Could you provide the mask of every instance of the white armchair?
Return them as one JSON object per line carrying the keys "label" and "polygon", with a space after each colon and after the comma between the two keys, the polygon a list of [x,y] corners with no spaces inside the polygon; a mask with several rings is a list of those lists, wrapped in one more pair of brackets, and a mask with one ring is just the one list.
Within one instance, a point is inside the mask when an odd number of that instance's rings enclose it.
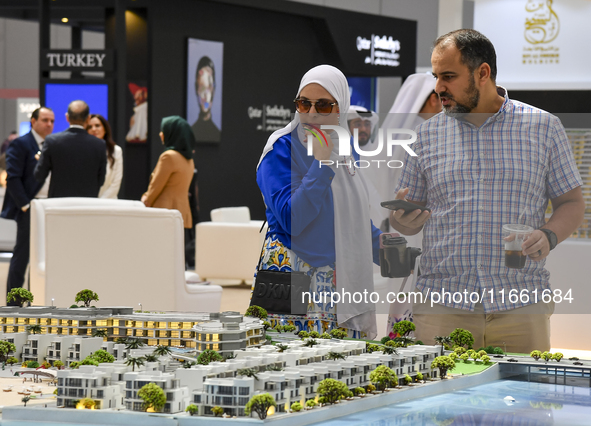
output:
{"label": "white armchair", "polygon": [[91,203],[75,206],[51,206],[49,202],[61,199],[43,200],[42,207],[33,202],[31,260],[33,266],[33,249],[43,255],[43,261],[36,259],[38,269],[43,267],[44,279],[31,280],[31,289],[38,305],[49,305],[54,298],[56,305],[68,306],[74,302],[74,295],[83,288],[90,288],[97,292],[100,298],[97,306],[127,305],[135,308],[141,302],[143,309],[169,311],[218,312],[221,304],[221,287],[187,282],[184,269],[184,231],[182,217],[177,210],[147,208],[139,201],[112,200],[109,204],[100,205]]}
{"label": "white armchair", "polygon": [[203,279],[232,281],[252,283],[267,227],[260,232],[263,222],[258,220],[251,220],[248,207],[231,207],[211,210],[211,222],[201,222],[196,225],[196,271]]}

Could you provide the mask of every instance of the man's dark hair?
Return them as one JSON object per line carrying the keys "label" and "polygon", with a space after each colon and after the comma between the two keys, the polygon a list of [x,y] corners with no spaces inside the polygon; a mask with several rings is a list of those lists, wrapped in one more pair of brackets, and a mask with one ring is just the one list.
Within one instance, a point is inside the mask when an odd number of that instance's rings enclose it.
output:
{"label": "man's dark hair", "polygon": [[33,111],[31,115],[31,121],[32,119],[39,120],[40,110],[45,109],[49,111],[53,112],[52,109],[44,106],[41,106]]}
{"label": "man's dark hair", "polygon": [[215,86],[215,67],[213,61],[207,56],[203,56],[199,61],[197,66],[196,73],[196,78],[198,78],[200,70],[205,67],[210,67],[212,71],[212,75]]}
{"label": "man's dark hair", "polygon": [[83,101],[79,100],[75,100],[69,104],[67,112],[70,122],[79,123],[84,123],[89,115],[89,106]]}
{"label": "man's dark hair", "polygon": [[481,64],[486,63],[490,66],[491,72],[491,80],[495,83],[497,74],[496,55],[494,47],[490,40],[478,31],[471,29],[460,29],[448,33],[439,37],[434,44],[434,49],[445,43],[447,40],[451,40],[456,48],[460,51],[462,63],[467,66],[472,74]]}

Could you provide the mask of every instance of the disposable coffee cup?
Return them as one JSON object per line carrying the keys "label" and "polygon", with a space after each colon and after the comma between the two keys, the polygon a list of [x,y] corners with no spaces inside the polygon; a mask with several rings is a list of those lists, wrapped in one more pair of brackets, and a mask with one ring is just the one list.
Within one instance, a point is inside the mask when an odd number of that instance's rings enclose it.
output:
{"label": "disposable coffee cup", "polygon": [[502,226],[503,235],[503,239],[505,250],[505,267],[516,269],[521,269],[525,266],[526,258],[522,251],[522,244],[531,234],[534,230],[531,226],[516,224],[507,224]]}

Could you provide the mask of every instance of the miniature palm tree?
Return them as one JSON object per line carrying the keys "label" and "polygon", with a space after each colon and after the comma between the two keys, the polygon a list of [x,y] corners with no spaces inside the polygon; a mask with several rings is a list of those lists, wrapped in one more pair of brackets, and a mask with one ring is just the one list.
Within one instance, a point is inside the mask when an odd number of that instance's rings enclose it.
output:
{"label": "miniature palm tree", "polygon": [[288,345],[280,344],[276,344],[275,347],[277,348],[278,352],[282,353],[283,352],[289,348],[289,346]]}
{"label": "miniature palm tree", "polygon": [[212,415],[213,413],[215,417],[222,416],[224,413],[223,407],[215,406],[211,409]]}
{"label": "miniature palm tree", "polygon": [[170,346],[164,345],[159,345],[154,349],[153,354],[157,356],[163,356],[170,355],[172,352]]}
{"label": "miniature palm tree", "polygon": [[128,338],[126,342],[126,349],[138,349],[146,345],[146,344],[142,339],[136,338]]}
{"label": "miniature palm tree", "polygon": [[268,371],[282,371],[285,369],[281,366],[277,365],[270,365],[265,369]]}
{"label": "miniature palm tree", "polygon": [[330,360],[346,359],[346,355],[342,354],[342,353],[330,351],[327,355],[326,358]]}
{"label": "miniature palm tree", "polygon": [[310,339],[305,342],[304,346],[308,347],[312,347],[319,344],[318,343],[315,339]]}
{"label": "miniature palm tree", "polygon": [[24,407],[26,407],[27,402],[31,399],[29,396],[26,396],[24,397],[20,400],[24,403]]}
{"label": "miniature palm tree", "polygon": [[145,363],[145,358],[143,357],[127,357],[125,364],[129,366],[131,365],[132,367],[132,371],[135,371],[135,366],[139,367],[144,365]]}
{"label": "miniature palm tree", "polygon": [[148,383],[141,388],[138,393],[138,397],[144,401],[143,407],[145,411],[152,408],[154,412],[160,412],[163,408],[166,403],[166,397],[164,391],[158,386],[154,383]]}
{"label": "miniature palm tree", "polygon": [[241,376],[252,377],[256,380],[258,381],[257,370],[250,368],[243,368],[237,370],[237,375]]}
{"label": "miniature palm tree", "polygon": [[158,358],[157,356],[153,354],[149,354],[144,356],[146,362],[158,362]]}
{"label": "miniature palm tree", "polygon": [[33,294],[29,291],[23,288],[13,288],[7,295],[7,304],[13,301],[19,304],[20,307],[23,307],[25,303],[29,302],[31,305],[34,299]]}
{"label": "miniature palm tree", "polygon": [[381,351],[385,354],[391,355],[392,354],[398,354],[398,352],[396,348],[392,346],[382,346],[381,349]]}
{"label": "miniature palm tree", "polygon": [[0,362],[7,362],[9,352],[16,352],[16,347],[13,343],[6,341],[0,341]]}
{"label": "miniature palm tree", "polygon": [[127,337],[120,337],[115,340],[116,343],[121,344],[127,345],[127,344],[129,340]]}
{"label": "miniature palm tree", "polygon": [[248,417],[253,411],[257,413],[260,419],[263,420],[267,417],[267,413],[270,407],[277,405],[273,397],[268,393],[264,393],[262,394],[254,395],[245,406],[245,413]]}
{"label": "miniature palm tree", "polygon": [[395,372],[391,369],[385,365],[381,365],[374,370],[370,373],[370,380],[379,390],[383,392],[386,388],[396,386],[398,383],[398,378]]}
{"label": "miniature palm tree", "polygon": [[107,329],[94,329],[92,332],[92,337],[99,337],[104,338],[108,337],[108,333]]}
{"label": "miniature palm tree", "polygon": [[88,289],[84,289],[77,293],[75,298],[75,302],[83,302],[84,306],[86,308],[90,307],[90,303],[93,301],[99,301],[98,295],[94,292],[93,291]]}
{"label": "miniature palm tree", "polygon": [[31,326],[27,326],[26,330],[30,333],[35,334],[41,334],[42,330],[42,327],[39,325],[29,325]]}
{"label": "miniature palm tree", "polygon": [[436,336],[434,339],[434,341],[442,346],[441,351],[441,355],[445,354],[444,353],[444,350],[446,345],[449,347],[452,343],[452,341],[450,337],[448,336]]}
{"label": "miniature palm tree", "polygon": [[188,406],[187,406],[185,411],[190,413],[189,414],[192,416],[198,413],[198,408],[196,405],[192,404]]}

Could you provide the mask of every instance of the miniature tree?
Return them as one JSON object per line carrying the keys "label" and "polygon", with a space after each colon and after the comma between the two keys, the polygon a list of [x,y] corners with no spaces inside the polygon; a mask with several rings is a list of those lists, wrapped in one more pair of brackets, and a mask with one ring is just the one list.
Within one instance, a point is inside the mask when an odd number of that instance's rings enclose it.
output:
{"label": "miniature tree", "polygon": [[97,366],[100,364],[91,356],[93,355],[90,355],[80,362],[80,365],[90,365]]}
{"label": "miniature tree", "polygon": [[466,349],[464,347],[460,346],[459,346],[455,348],[454,351],[457,355],[461,355],[466,352]]}
{"label": "miniature tree", "polygon": [[303,330],[298,333],[298,337],[300,337],[302,339],[307,338],[309,337],[309,333]]}
{"label": "miniature tree", "polygon": [[395,372],[391,369],[384,365],[380,365],[374,370],[370,373],[370,380],[380,391],[384,392],[386,388],[393,387],[398,385],[398,378]]}
{"label": "miniature tree", "polygon": [[258,381],[257,370],[250,368],[241,368],[243,369],[238,369],[236,372],[238,376],[242,376],[251,377]]}
{"label": "miniature tree", "polygon": [[99,363],[113,363],[115,360],[114,356],[112,355],[108,352],[102,349],[98,350],[92,354],[92,358]]}
{"label": "miniature tree", "polygon": [[185,411],[189,413],[192,416],[198,413],[198,408],[196,405],[192,404],[188,406],[187,406]]}
{"label": "miniature tree", "polygon": [[541,358],[545,361],[547,362],[551,360],[553,356],[553,354],[547,351],[546,351],[542,353]]}
{"label": "miniature tree", "polygon": [[309,337],[314,338],[316,339],[320,337],[320,334],[316,331],[312,331],[309,333]]}
{"label": "miniature tree", "polygon": [[154,383],[148,383],[141,388],[138,393],[138,397],[144,401],[143,407],[144,411],[146,411],[151,408],[152,408],[154,412],[160,412],[163,408],[166,402],[166,397],[164,391],[158,386]]}
{"label": "miniature tree", "polygon": [[487,355],[482,355],[480,359],[482,363],[486,365],[490,363],[490,357]]}
{"label": "miniature tree", "polygon": [[389,341],[392,339],[388,336],[384,336],[380,341],[380,343],[384,345],[385,344],[387,344],[385,343]]}
{"label": "miniature tree", "polygon": [[59,369],[61,369],[64,365],[64,363],[60,360],[56,360],[53,365],[55,367]]}
{"label": "miniature tree", "polygon": [[495,347],[493,350],[493,354],[503,355],[504,353],[504,351],[499,347]]}
{"label": "miniature tree", "polygon": [[29,368],[35,368],[35,369],[40,367],[40,365],[37,361],[31,360],[26,362],[26,367]]}
{"label": "miniature tree", "polygon": [[6,362],[8,358],[8,354],[11,352],[15,352],[16,350],[16,346],[12,343],[5,341],[0,341],[0,362]]}
{"label": "miniature tree", "polygon": [[135,371],[135,368],[138,367],[143,366],[145,363],[145,358],[143,357],[127,357],[125,364],[128,366],[132,365],[132,371]]}
{"label": "miniature tree", "polygon": [[76,294],[75,301],[76,302],[82,302],[84,305],[84,307],[89,308],[92,301],[99,301],[98,295],[94,292],[93,291],[88,289],[85,289],[80,291]]}
{"label": "miniature tree", "polygon": [[18,303],[20,307],[24,307],[25,303],[29,302],[29,306],[33,302],[34,298],[33,294],[29,291],[23,288],[13,288],[7,295],[7,303],[13,302]]}
{"label": "miniature tree", "polygon": [[41,365],[41,368],[47,369],[51,368],[51,364],[48,361],[44,360]]}
{"label": "miniature tree", "polygon": [[41,334],[42,330],[42,327],[39,325],[31,325],[26,327],[27,332],[34,334]]}
{"label": "miniature tree", "polygon": [[283,328],[285,332],[294,332],[297,328],[297,327],[291,324],[286,324],[288,325],[284,325]]}
{"label": "miniature tree", "polygon": [[554,354],[552,358],[558,362],[562,361],[560,360],[565,356],[562,353],[558,352],[554,353]]}
{"label": "miniature tree", "polygon": [[315,339],[308,339],[304,344],[305,347],[312,347],[319,344],[318,343]]}
{"label": "miniature tree", "polygon": [[435,369],[435,368],[439,369],[441,379],[445,379],[447,372],[453,370],[455,367],[455,361],[450,358],[451,357],[445,356],[441,356],[435,358],[431,365],[431,369]]}
{"label": "miniature tree", "polygon": [[538,350],[535,350],[530,353],[530,357],[534,358],[534,360],[538,361],[541,357],[542,356],[542,352]]}
{"label": "miniature tree", "polygon": [[277,325],[273,330],[279,333],[283,332],[284,331],[284,327],[281,325]]}
{"label": "miniature tree", "polygon": [[415,377],[415,378],[417,382],[425,380],[424,379],[424,377],[422,373],[420,372],[418,372]]}
{"label": "miniature tree", "polygon": [[92,337],[100,337],[104,338],[108,337],[108,333],[107,329],[94,329],[92,332]]}
{"label": "miniature tree", "polygon": [[401,336],[403,337],[396,337],[396,338],[392,340],[399,345],[396,346],[407,347],[415,343],[415,338],[406,336]]}
{"label": "miniature tree", "polygon": [[224,413],[223,407],[215,406],[211,409],[212,415],[213,413],[215,417],[222,416]]}
{"label": "miniature tree", "polygon": [[80,404],[86,409],[92,409],[96,406],[96,402],[93,399],[89,398],[84,398],[78,403]]}
{"label": "miniature tree", "polygon": [[382,347],[376,344],[370,344],[368,341],[366,344],[366,350],[368,353],[372,353],[377,351],[381,351],[381,349]]}
{"label": "miniature tree", "polygon": [[264,320],[268,317],[268,314],[266,310],[258,306],[254,305],[252,305],[247,310],[246,309],[245,316],[255,317]]}
{"label": "miniature tree", "polygon": [[126,349],[138,349],[144,346],[146,346],[146,344],[142,339],[136,338],[129,338],[127,339],[126,340]]}
{"label": "miniature tree", "polygon": [[248,416],[253,412],[257,413],[260,419],[264,420],[267,416],[268,409],[272,406],[274,407],[277,405],[273,397],[268,393],[264,393],[262,394],[254,395],[245,406],[245,414]]}
{"label": "miniature tree", "polygon": [[121,344],[127,345],[129,338],[125,337],[120,337],[115,340],[116,343]]}
{"label": "miniature tree", "polygon": [[269,365],[268,367],[267,365],[266,371],[283,371],[283,367],[278,365]]}
{"label": "miniature tree", "polygon": [[450,337],[448,336],[437,336],[433,339],[436,343],[441,345],[441,354],[443,355],[445,347],[446,346],[448,346],[452,344],[452,341]]}
{"label": "miniature tree", "polygon": [[371,383],[366,386],[367,392],[371,392],[369,393],[376,391],[376,387],[372,384]]}
{"label": "miniature tree", "polygon": [[455,345],[460,346],[464,346],[468,348],[472,347],[474,340],[472,333],[464,329],[456,328],[449,336],[452,340]]}
{"label": "miniature tree", "polygon": [[402,337],[405,336],[409,336],[411,332],[416,330],[416,327],[414,323],[410,321],[405,320],[401,320],[403,321],[398,322],[393,325],[393,331],[398,334],[398,336]]}
{"label": "miniature tree", "polygon": [[29,396],[25,396],[20,400],[24,403],[24,407],[26,407],[27,402],[31,399]]}
{"label": "miniature tree", "polygon": [[333,404],[347,394],[348,390],[347,386],[344,383],[334,379],[328,378],[321,381],[318,386],[317,391],[320,398],[323,398],[324,403]]}
{"label": "miniature tree", "polygon": [[405,374],[405,376],[403,380],[406,385],[410,385],[412,382],[412,378],[409,376],[411,375]]}
{"label": "miniature tree", "polygon": [[388,355],[394,354],[398,354],[398,352],[395,347],[389,346],[383,346],[382,345],[381,350],[384,354],[390,354]]}
{"label": "miniature tree", "polygon": [[478,351],[477,354],[481,357],[488,354],[485,350],[480,350],[482,351]]}
{"label": "miniature tree", "polygon": [[262,325],[263,325],[263,328],[264,332],[268,332],[266,331],[272,328],[272,327],[271,323],[267,321],[264,321]]}
{"label": "miniature tree", "polygon": [[[390,340],[386,342],[384,346],[390,347],[394,348],[401,347],[401,344],[398,342],[394,340]],[[367,344],[366,345],[367,347]]]}
{"label": "miniature tree", "polygon": [[11,366],[18,363],[18,359],[14,357],[10,356],[12,357],[8,357],[5,362],[7,363],[5,364],[11,365]]}
{"label": "miniature tree", "polygon": [[335,339],[343,339],[347,337],[347,331],[339,329],[332,329],[329,334]]}
{"label": "miniature tree", "polygon": [[291,408],[292,411],[297,412],[301,411],[303,407],[302,407],[301,403],[296,401],[296,402],[293,403],[290,408]]}
{"label": "miniature tree", "polygon": [[478,356],[476,351],[470,349],[466,352],[470,358],[475,359],[477,359]]}
{"label": "miniature tree", "polygon": [[163,356],[170,355],[172,352],[170,346],[164,345],[159,345],[154,349],[153,354],[157,356]]}
{"label": "miniature tree", "polygon": [[457,361],[455,360],[459,357],[458,356],[456,352],[452,352],[448,355],[452,360]]}
{"label": "miniature tree", "polygon": [[79,367],[80,363],[81,362],[75,361],[74,361],[70,363],[69,368],[72,369],[77,369]]}
{"label": "miniature tree", "polygon": [[149,354],[144,356],[146,362],[158,362],[158,358],[157,356],[153,354]]}
{"label": "miniature tree", "polygon": [[343,353],[337,352],[329,351],[326,357],[327,359],[332,360],[346,359],[346,355],[342,354]]}
{"label": "miniature tree", "polygon": [[207,349],[201,353],[198,357],[197,359],[197,363],[203,365],[207,365],[212,362],[217,361],[223,361],[223,357],[219,353],[214,350],[210,349]]}
{"label": "miniature tree", "polygon": [[[307,400],[305,405],[309,408],[313,408],[317,405],[318,405],[316,401],[314,399],[310,399],[308,400]],[[361,389],[363,389],[362,387]]]}
{"label": "miniature tree", "polygon": [[463,353],[459,358],[465,363],[469,363],[469,361],[468,361],[470,357],[468,353]]}
{"label": "miniature tree", "polygon": [[289,346],[288,345],[280,344],[276,344],[275,347],[277,348],[278,352],[282,353],[283,352],[289,348]]}
{"label": "miniature tree", "polygon": [[328,333],[325,332],[320,335],[320,339],[332,339],[331,335]]}

